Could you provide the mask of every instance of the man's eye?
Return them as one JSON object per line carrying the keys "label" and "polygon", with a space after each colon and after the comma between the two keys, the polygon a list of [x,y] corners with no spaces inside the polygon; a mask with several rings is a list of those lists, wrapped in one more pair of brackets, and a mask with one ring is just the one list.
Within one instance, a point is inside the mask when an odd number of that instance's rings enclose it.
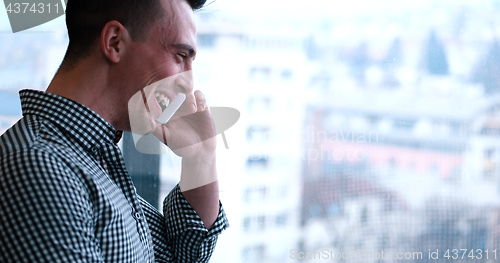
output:
{"label": "man's eye", "polygon": [[187,58],[187,56],[185,54],[181,53],[177,53],[177,55],[183,59],[183,60]]}

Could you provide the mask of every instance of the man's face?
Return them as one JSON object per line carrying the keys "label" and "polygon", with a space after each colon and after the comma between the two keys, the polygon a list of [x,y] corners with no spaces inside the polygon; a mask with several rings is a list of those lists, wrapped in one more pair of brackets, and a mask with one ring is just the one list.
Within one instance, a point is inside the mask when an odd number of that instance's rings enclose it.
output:
{"label": "man's face", "polygon": [[[162,112],[162,104],[173,100],[177,93],[186,93],[187,99],[179,110],[187,112],[187,108],[194,102],[192,71],[192,63],[196,54],[196,31],[193,12],[186,0],[163,0],[164,18],[156,22],[150,30],[148,39],[142,42],[137,40],[129,48],[131,52],[124,60],[125,67],[124,72],[128,72],[124,79],[127,79],[127,92],[123,94],[128,99],[128,110],[131,122],[133,118],[144,123],[136,123],[135,127],[142,127],[140,132],[135,132],[144,134],[150,131],[157,125],[154,121]],[[127,131],[131,129],[128,116],[123,120]],[[146,98],[147,102],[142,99]]]}

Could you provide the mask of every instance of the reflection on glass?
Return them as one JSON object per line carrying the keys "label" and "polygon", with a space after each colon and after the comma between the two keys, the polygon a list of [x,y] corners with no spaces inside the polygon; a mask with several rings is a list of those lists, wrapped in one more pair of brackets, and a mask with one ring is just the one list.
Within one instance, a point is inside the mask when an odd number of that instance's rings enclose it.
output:
{"label": "reflection on glass", "polygon": [[[428,260],[438,250],[439,259],[455,258],[455,250],[470,261],[489,258],[492,262],[499,259],[500,231],[500,88],[499,2],[495,1],[357,1],[341,4],[335,1],[312,1],[306,5],[283,1],[242,7],[228,1],[218,0],[209,11],[198,15],[198,53],[193,74],[195,85],[206,94],[209,106],[233,107],[241,112],[241,119],[228,133],[240,139],[231,142],[231,148],[218,147],[218,164],[222,199],[232,227],[219,240],[211,262],[291,262],[304,256],[305,262],[312,262],[320,256],[342,260],[342,252],[363,252],[353,262],[385,261],[396,262],[401,256],[408,260]],[[56,68],[46,66],[62,59],[53,55],[65,50],[57,34],[0,35],[0,132],[12,124],[21,116],[8,101],[22,87],[44,89]],[[178,160],[166,161],[171,155],[162,155],[161,168],[162,191],[178,180],[173,168]],[[46,43],[47,49],[36,43]]]}

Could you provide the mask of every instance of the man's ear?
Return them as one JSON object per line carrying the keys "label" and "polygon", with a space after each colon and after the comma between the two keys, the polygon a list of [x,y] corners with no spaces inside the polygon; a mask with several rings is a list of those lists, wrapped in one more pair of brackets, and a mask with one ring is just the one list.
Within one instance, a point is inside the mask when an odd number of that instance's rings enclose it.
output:
{"label": "man's ear", "polygon": [[104,27],[101,33],[100,42],[101,49],[103,53],[110,61],[114,63],[118,63],[123,55],[125,51],[125,43],[130,40],[130,36],[128,32],[125,28],[120,22],[114,20],[107,23]]}

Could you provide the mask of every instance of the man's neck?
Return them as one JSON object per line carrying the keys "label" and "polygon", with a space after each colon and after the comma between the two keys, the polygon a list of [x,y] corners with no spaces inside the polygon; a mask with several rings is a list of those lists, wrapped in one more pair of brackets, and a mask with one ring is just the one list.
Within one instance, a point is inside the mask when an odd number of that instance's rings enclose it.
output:
{"label": "man's neck", "polygon": [[109,84],[109,67],[105,65],[95,66],[100,64],[93,62],[91,58],[80,63],[74,68],[67,70],[62,67],[58,71],[49,85],[46,91],[54,94],[59,95],[77,102],[93,110],[116,128],[121,130],[120,123],[116,120],[120,120],[119,111],[119,97],[115,96],[113,87]]}

